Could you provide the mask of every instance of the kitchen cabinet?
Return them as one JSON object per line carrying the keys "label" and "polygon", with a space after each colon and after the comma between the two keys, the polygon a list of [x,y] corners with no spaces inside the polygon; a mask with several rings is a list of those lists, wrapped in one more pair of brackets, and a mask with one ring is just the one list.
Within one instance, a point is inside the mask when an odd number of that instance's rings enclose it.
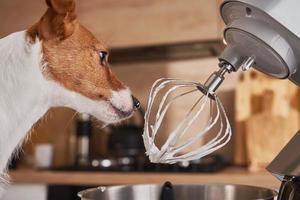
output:
{"label": "kitchen cabinet", "polygon": [[[122,47],[148,45],[167,43],[172,43],[192,41],[221,40],[221,35],[222,23],[219,14],[219,8],[220,0],[162,0],[124,0],[120,1],[114,0],[97,0],[81,1],[77,0],[78,4],[77,8],[78,12],[78,16],[83,24],[100,39],[106,43],[108,47]],[[1,26],[0,33],[0,38],[12,32],[25,29],[38,21],[46,9],[45,1],[26,0],[26,4],[21,0],[0,0],[0,22]]]}
{"label": "kitchen cabinet", "polygon": [[91,0],[87,1],[79,1],[79,16],[82,22],[95,34],[106,41],[109,46],[136,46],[154,44],[207,40],[213,40],[220,39],[221,23],[218,11],[219,5],[217,0],[163,0],[125,0],[121,1],[101,0]]}
{"label": "kitchen cabinet", "polygon": [[3,200],[20,200],[18,199],[27,200],[47,200],[47,186],[42,184],[12,184],[14,185],[9,185],[6,190],[4,196],[0,199]]}

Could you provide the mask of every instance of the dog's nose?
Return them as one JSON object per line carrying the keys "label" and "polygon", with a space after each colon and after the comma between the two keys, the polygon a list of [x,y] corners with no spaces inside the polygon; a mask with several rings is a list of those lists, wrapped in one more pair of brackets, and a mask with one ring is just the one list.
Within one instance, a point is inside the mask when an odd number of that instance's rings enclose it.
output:
{"label": "dog's nose", "polygon": [[137,110],[140,108],[140,102],[139,101],[136,97],[132,96],[134,109]]}

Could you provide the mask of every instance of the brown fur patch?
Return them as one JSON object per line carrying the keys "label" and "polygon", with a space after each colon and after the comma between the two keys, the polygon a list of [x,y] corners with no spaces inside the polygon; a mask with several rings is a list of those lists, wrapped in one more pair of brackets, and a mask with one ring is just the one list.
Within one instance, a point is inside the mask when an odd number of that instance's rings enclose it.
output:
{"label": "brown fur patch", "polygon": [[44,59],[47,65],[44,75],[49,79],[55,80],[68,89],[79,93],[89,98],[96,100],[110,98],[112,90],[119,90],[125,88],[125,87],[116,77],[109,68],[108,63],[100,63],[99,51],[108,51],[92,34],[77,21],[75,13],[75,4],[71,3],[75,1],[65,0],[47,0],[49,8],[39,22],[33,26],[28,31],[28,35],[32,42],[37,37],[42,40]]}

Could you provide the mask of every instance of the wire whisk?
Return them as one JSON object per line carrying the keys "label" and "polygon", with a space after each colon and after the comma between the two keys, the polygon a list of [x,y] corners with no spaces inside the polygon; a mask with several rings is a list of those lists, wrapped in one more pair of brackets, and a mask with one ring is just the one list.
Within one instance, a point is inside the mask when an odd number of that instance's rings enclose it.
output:
{"label": "wire whisk", "polygon": [[[148,103],[145,114],[145,124],[143,137],[146,153],[149,157],[150,161],[154,163],[169,163],[184,162],[199,159],[225,146],[231,139],[232,132],[230,124],[224,108],[219,98],[215,92],[224,79],[225,72],[230,72],[230,69],[227,65],[222,67],[219,71],[213,73],[204,85],[196,82],[183,80],[165,78],[157,80],[153,85],[150,92]],[[156,138],[168,110],[174,103],[183,97],[193,93],[198,93],[202,94],[185,114],[184,117],[170,133],[163,145],[159,148],[156,144]],[[187,133],[191,126],[198,122],[199,118],[204,112],[204,110],[209,110],[209,116],[204,126],[200,128],[200,130],[192,134],[185,141],[180,142]],[[182,153],[182,151],[193,144],[198,141],[209,135],[211,139],[198,148],[186,153]],[[154,109],[154,105],[159,101],[158,108]],[[154,122],[151,123],[150,115],[154,117]],[[183,91],[180,89],[186,89]],[[155,110],[157,112],[153,114]]]}

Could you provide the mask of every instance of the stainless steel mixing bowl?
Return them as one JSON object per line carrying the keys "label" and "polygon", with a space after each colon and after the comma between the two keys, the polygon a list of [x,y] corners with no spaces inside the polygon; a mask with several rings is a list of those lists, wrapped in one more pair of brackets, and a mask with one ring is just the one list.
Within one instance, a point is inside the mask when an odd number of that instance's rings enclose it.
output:
{"label": "stainless steel mixing bowl", "polygon": [[169,186],[161,185],[154,185],[144,185],[122,186],[100,187],[83,191],[79,193],[79,197],[83,200],[259,200],[273,200],[277,195],[276,191],[264,188],[258,187],[238,185],[211,184],[205,185],[173,185]]}

